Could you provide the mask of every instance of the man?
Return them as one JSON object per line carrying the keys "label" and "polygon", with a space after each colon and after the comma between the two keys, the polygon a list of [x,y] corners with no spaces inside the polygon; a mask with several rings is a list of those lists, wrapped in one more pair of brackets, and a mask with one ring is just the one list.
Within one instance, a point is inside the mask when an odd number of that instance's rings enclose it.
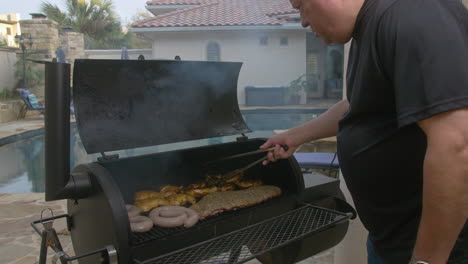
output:
{"label": "man", "polygon": [[[269,139],[261,148],[276,146],[275,150],[268,154],[269,159],[264,164],[288,157],[303,143],[325,137],[337,135],[339,159],[343,175],[363,224],[369,230],[368,249],[369,263],[401,264],[412,263],[468,263],[468,39],[468,12],[459,0],[291,0],[293,7],[299,9],[303,27],[310,26],[325,42],[343,44],[352,38],[347,77],[347,99],[338,103],[318,118]],[[283,143],[290,148],[286,151],[280,147]]]}

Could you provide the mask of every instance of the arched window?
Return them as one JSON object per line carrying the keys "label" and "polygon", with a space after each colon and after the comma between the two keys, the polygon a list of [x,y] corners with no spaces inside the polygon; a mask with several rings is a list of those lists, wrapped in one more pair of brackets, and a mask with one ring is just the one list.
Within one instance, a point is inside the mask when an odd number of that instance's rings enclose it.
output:
{"label": "arched window", "polygon": [[221,60],[220,55],[220,45],[216,42],[215,42],[212,41],[207,44],[207,61],[219,61]]}

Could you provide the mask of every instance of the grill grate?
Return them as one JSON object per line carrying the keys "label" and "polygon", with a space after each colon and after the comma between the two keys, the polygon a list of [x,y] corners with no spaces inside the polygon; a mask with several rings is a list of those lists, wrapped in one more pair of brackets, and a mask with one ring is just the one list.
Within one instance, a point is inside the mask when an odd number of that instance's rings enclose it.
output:
{"label": "grill grate", "polygon": [[[238,211],[228,211],[216,216],[212,217],[199,221],[194,227],[190,228],[181,227],[169,228],[163,228],[155,226],[148,232],[137,233],[137,232],[131,234],[131,241],[133,246],[137,246],[156,239],[162,239],[173,236],[175,234],[180,234],[184,232],[188,231],[193,228],[200,228],[203,226],[212,224],[223,218],[228,218],[232,215],[238,214]],[[253,207],[244,209],[243,212],[246,213],[254,211],[260,208],[267,207],[273,204],[277,203],[278,200],[285,199],[289,199],[288,196],[274,198],[261,204],[257,205]]]}
{"label": "grill grate", "polygon": [[306,236],[310,235],[338,222],[349,218],[348,215],[341,213],[308,205],[282,215],[250,226],[201,243],[155,258],[142,262],[136,262],[143,264],[190,264],[194,263],[209,264],[243,263],[257,256],[281,246]]}
{"label": "grill grate", "polygon": [[[132,233],[131,242],[132,240],[132,245],[136,246],[155,239],[162,238],[178,233],[185,231],[187,228],[182,227],[168,228],[163,228],[156,226],[154,226],[151,230],[147,232],[137,233]],[[201,224],[204,222],[202,221],[201,221],[197,224]]]}

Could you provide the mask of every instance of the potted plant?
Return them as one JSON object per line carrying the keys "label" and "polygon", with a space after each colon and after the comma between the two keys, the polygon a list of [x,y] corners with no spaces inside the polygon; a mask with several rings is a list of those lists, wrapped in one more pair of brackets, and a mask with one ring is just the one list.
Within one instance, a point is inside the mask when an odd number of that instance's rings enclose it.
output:
{"label": "potted plant", "polygon": [[306,93],[315,91],[317,88],[317,81],[316,74],[308,73],[310,74],[303,74],[301,75],[296,79],[290,82],[290,83],[287,90],[288,92],[288,100],[289,104],[294,105],[295,105],[299,104],[301,96],[301,92],[302,92]]}

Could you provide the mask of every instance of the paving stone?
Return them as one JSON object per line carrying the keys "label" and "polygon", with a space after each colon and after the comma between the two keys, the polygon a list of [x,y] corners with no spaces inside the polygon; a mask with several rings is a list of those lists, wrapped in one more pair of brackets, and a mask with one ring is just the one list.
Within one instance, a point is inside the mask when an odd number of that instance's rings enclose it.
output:
{"label": "paving stone", "polygon": [[0,248],[3,245],[9,244],[16,240],[15,238],[11,237],[9,238],[0,238]]}
{"label": "paving stone", "polygon": [[44,200],[44,196],[45,197],[43,193],[34,193],[20,194],[16,193],[12,194],[8,193],[9,194],[0,194],[0,204],[5,204],[15,202],[19,202],[24,203],[33,202],[39,200]]}
{"label": "paving stone", "polygon": [[40,214],[43,209],[50,208],[54,211],[61,211],[61,207],[58,205],[43,205],[31,203],[12,203],[8,204],[0,204],[0,219],[10,219],[27,217],[32,215],[36,215]]}
{"label": "paving stone", "polygon": [[18,238],[16,241],[26,245],[34,245],[35,247],[35,242],[32,237],[33,236],[24,236],[26,237]]}
{"label": "paving stone", "polygon": [[8,264],[34,264],[38,263],[38,257],[34,256],[26,256],[10,263]]}
{"label": "paving stone", "polygon": [[34,220],[39,219],[39,215],[34,215],[31,217],[22,218],[16,219],[0,219],[0,236],[5,237],[19,237],[23,236],[36,234],[35,232],[30,225],[30,223]]}
{"label": "paving stone", "polygon": [[27,246],[20,245],[8,244],[9,245],[4,245],[0,247],[0,263],[8,263],[21,258],[29,254],[34,248]]}

